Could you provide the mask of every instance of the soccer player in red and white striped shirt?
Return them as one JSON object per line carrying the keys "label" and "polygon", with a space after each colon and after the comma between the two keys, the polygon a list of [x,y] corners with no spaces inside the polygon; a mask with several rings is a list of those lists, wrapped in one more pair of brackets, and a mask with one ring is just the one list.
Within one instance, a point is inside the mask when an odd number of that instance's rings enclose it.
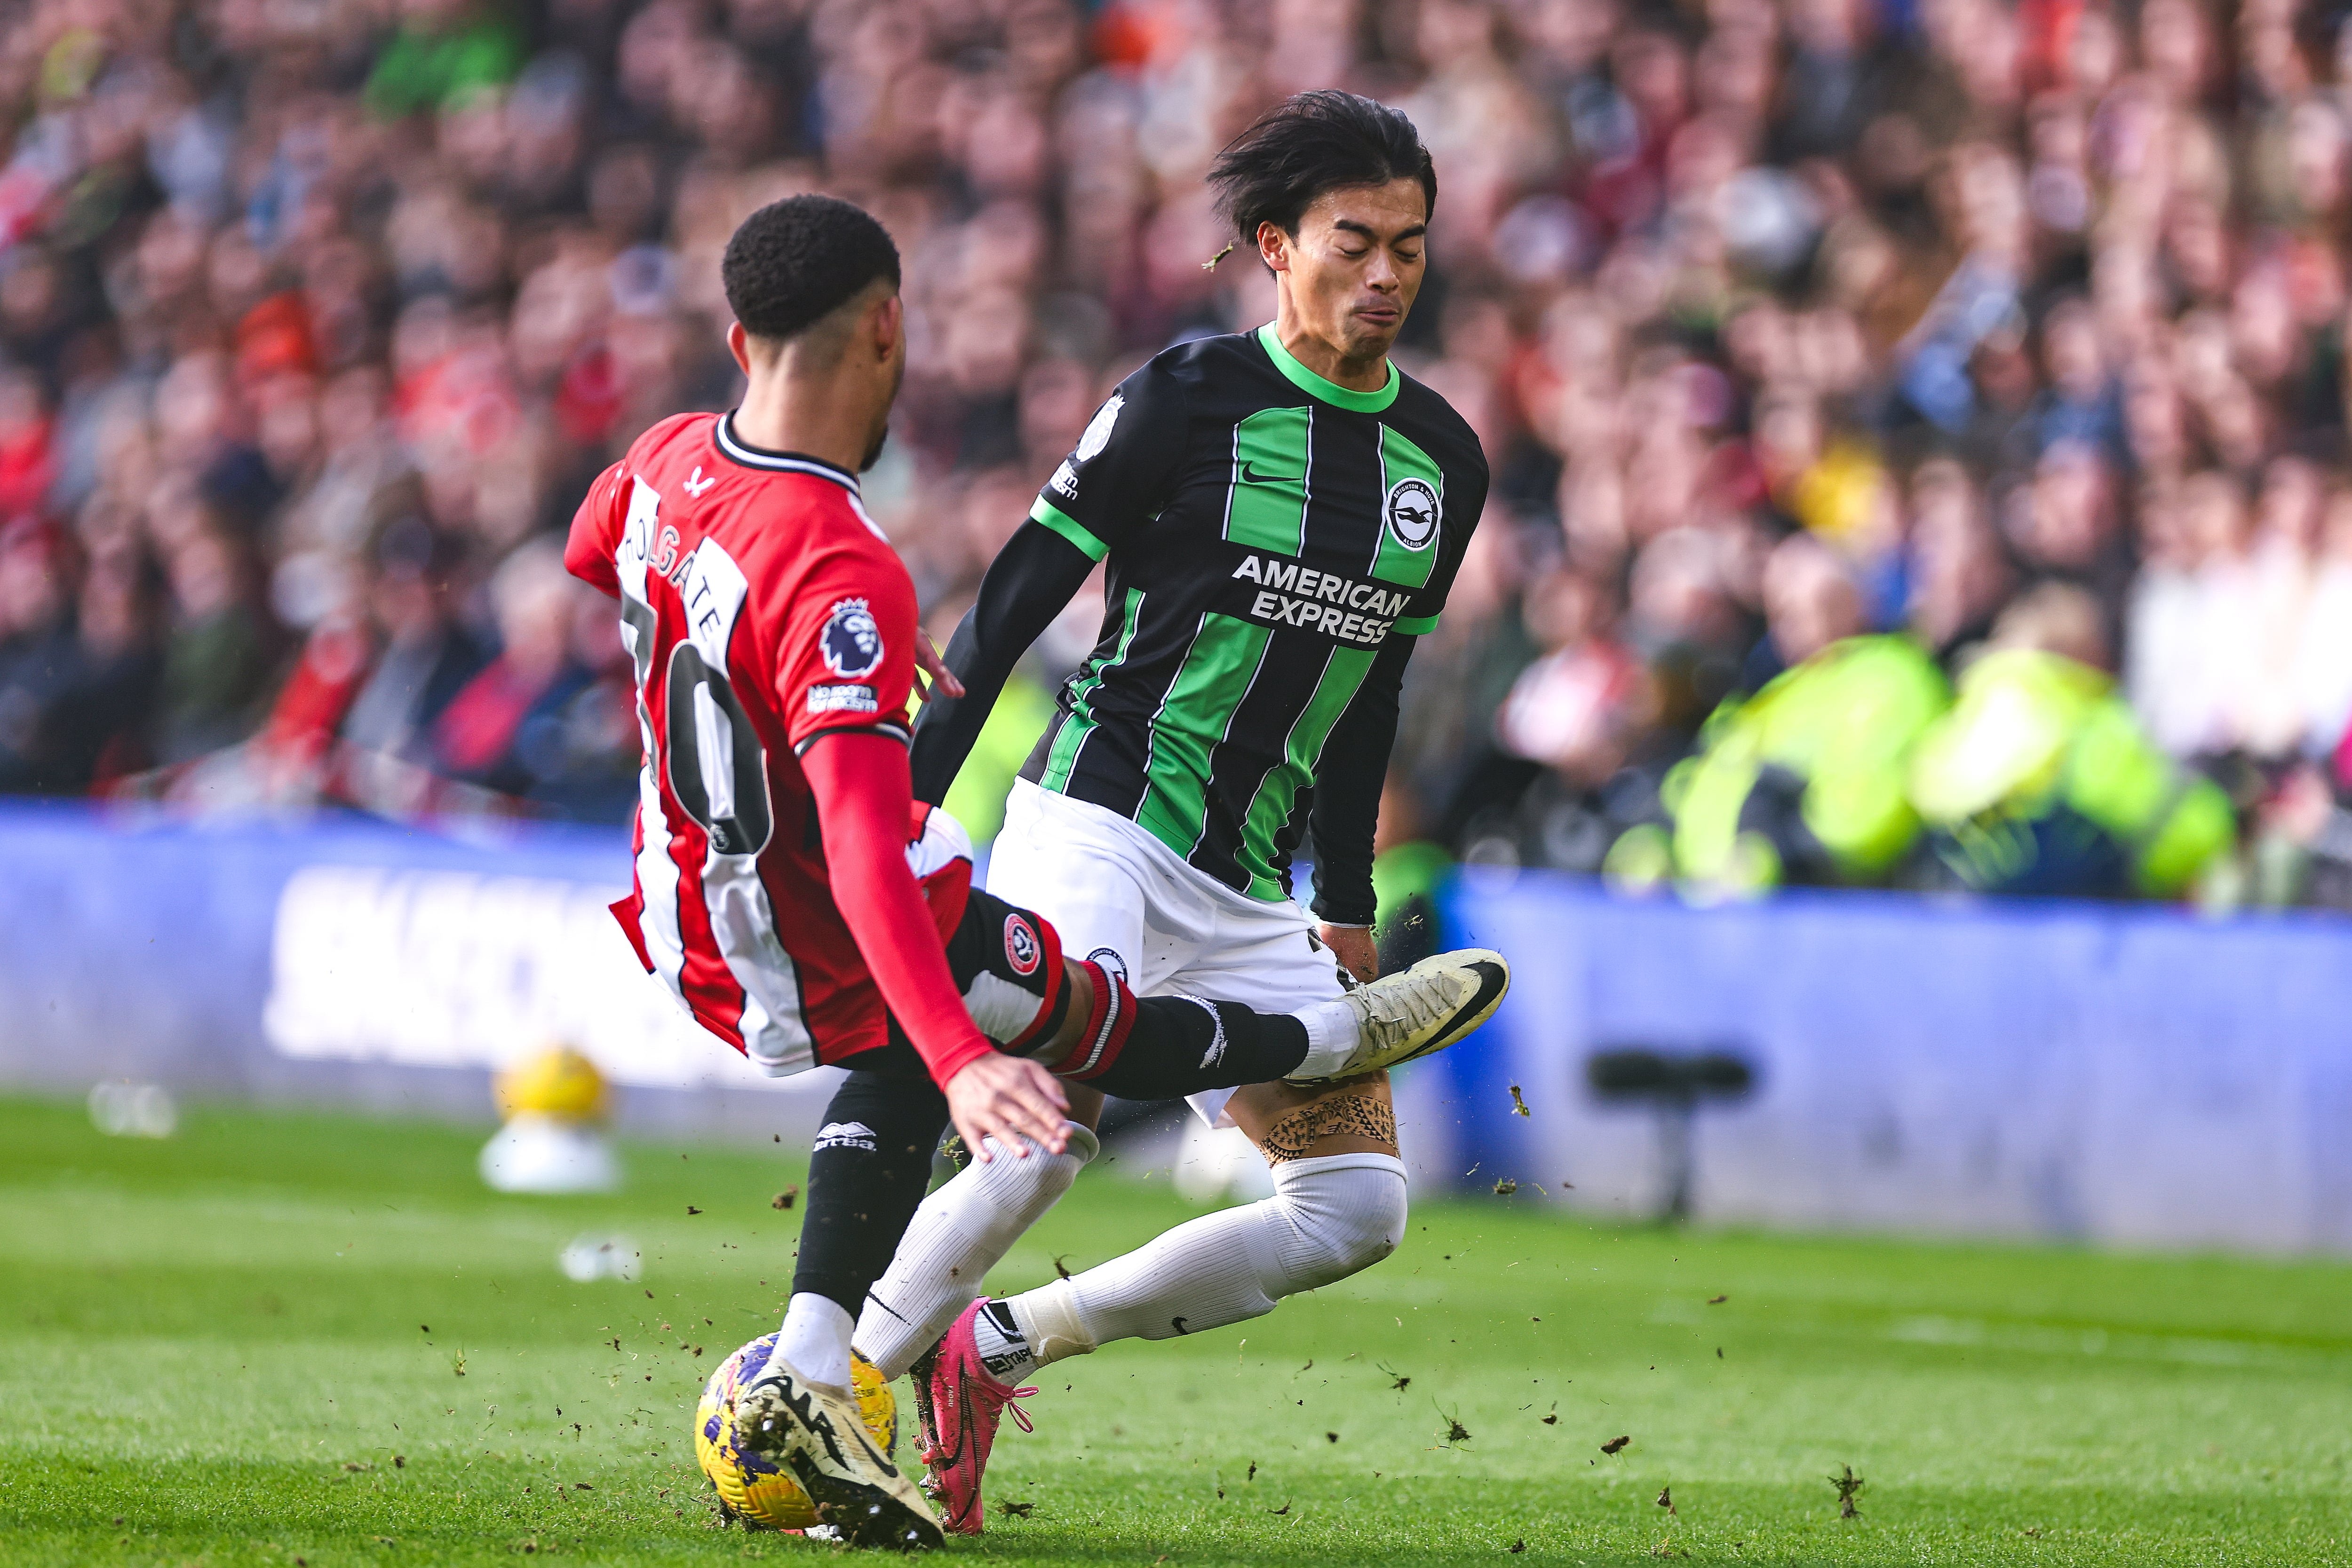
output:
{"label": "soccer player in red and white striped shirt", "polygon": [[1466,1033],[1462,1009],[1422,989],[1383,984],[1286,1015],[1186,998],[1136,998],[1102,967],[1065,957],[1051,925],[971,886],[969,842],[950,817],[913,802],[906,738],[918,664],[941,674],[919,632],[912,580],[860,503],[856,475],[878,455],[905,361],[898,252],[881,225],[848,203],[805,195],[761,208],[731,239],[722,267],[747,395],[729,415],[683,414],[656,424],[593,487],[575,517],[565,558],[572,571],[615,597],[635,672],[645,758],[635,831],[635,887],[614,910],[643,963],[705,1028],[777,1076],[824,1064],[849,1068],[817,1140],[793,1296],[775,1351],[738,1399],[738,1432],[789,1466],[822,1510],[869,1543],[937,1543],[940,1532],[915,1487],[865,1439],[849,1394],[852,1326],[925,1191],[939,1135],[950,1120],[977,1157],[1058,1155],[1074,1134],[1059,1080],[1082,1081],[1120,1097],[1154,1099],[1289,1076],[1337,1077],[1374,1071]]}

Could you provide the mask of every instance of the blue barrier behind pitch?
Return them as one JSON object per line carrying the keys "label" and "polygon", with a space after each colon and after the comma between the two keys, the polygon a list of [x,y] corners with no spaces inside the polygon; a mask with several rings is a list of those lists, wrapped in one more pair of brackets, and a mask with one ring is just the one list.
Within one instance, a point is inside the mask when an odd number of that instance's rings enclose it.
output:
{"label": "blue barrier behind pitch", "polygon": [[[1791,893],[1766,904],[1697,910],[1669,901],[1629,901],[1549,873],[1485,881],[1474,871],[1445,899],[1453,935],[1509,954],[1517,983],[1494,1024],[1442,1061],[1460,1168],[1547,1186],[1573,1181],[1572,1202],[1638,1212],[1657,1201],[1654,1119],[1602,1105],[1583,1082],[1588,1056],[1618,1046],[1738,1050],[1752,1062],[1758,1085],[1746,1101],[1696,1115],[1696,1212],[1721,1220],[2081,1237],[2119,1242],[2337,1249],[2352,1248],[2352,921],[2307,915],[2210,921],[2170,908],[2063,904],[1934,904],[1893,894]],[[1510,1113],[1515,1082],[1531,1114]]]}
{"label": "blue barrier behind pitch", "polygon": [[[1663,1190],[1657,1118],[1600,1103],[1585,1084],[1588,1058],[1608,1048],[1728,1049],[1753,1064],[1757,1087],[1744,1101],[1696,1114],[1695,1212],[1713,1221],[2074,1237],[2131,1243],[2352,1250],[2352,920],[2288,915],[2212,923],[2168,909],[2064,904],[1934,905],[1890,895],[1803,894],[1714,911],[1612,897],[1587,883],[1538,873],[1484,881],[1474,873],[1444,894],[1451,933],[1510,955],[1517,984],[1494,1025],[1460,1049],[1407,1071],[1399,1091],[1408,1158],[1423,1176],[1623,1215],[1650,1212]],[[558,1037],[584,1047],[625,1086],[637,1124],[735,1131],[813,1128],[824,1077],[769,1082],[680,1018],[635,963],[603,905],[626,888],[626,840],[613,832],[527,827],[484,845],[346,819],[288,826],[121,828],[79,806],[0,805],[0,1082],[78,1092],[108,1076],[152,1079],[202,1092],[488,1114],[488,1071],[514,1053]]]}
{"label": "blue barrier behind pitch", "polygon": [[132,1077],[205,1093],[315,1101],[488,1117],[489,1072],[514,1056],[555,1040],[580,1046],[625,1087],[625,1120],[635,1124],[733,1133],[813,1129],[832,1075],[767,1081],[725,1044],[694,1028],[641,969],[604,905],[628,888],[628,838],[613,831],[527,825],[474,843],[363,820],[324,816],[299,825],[123,826],[78,805],[0,804],[0,1082],[80,1092],[102,1078]]}

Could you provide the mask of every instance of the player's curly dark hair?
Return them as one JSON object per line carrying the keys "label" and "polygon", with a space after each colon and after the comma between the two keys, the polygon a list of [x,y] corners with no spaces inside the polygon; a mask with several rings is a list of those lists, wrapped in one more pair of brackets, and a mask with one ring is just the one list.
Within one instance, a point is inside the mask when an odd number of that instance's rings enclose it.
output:
{"label": "player's curly dark hair", "polygon": [[1254,246],[1260,225],[1268,221],[1293,236],[1305,210],[1323,193],[1342,187],[1383,184],[1402,177],[1419,180],[1433,215],[1437,193],[1433,162],[1408,117],[1370,99],[1333,89],[1297,93],[1260,118],[1219,153],[1207,176],[1218,194],[1218,209],[1231,220],[1244,247]]}
{"label": "player's curly dark hair", "polygon": [[876,218],[853,204],[830,196],[805,193],[772,203],[747,217],[730,237],[721,262],[722,281],[729,306],[749,334],[778,341],[794,337],[879,278],[897,286],[901,277],[898,251],[887,232]]}

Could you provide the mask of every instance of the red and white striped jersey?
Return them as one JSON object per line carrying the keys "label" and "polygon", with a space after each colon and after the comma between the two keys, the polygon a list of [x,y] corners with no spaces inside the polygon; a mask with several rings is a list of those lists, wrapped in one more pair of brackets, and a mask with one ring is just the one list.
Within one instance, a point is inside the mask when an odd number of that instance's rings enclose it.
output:
{"label": "red and white striped jersey", "polygon": [[814,459],[748,447],[733,437],[726,416],[689,413],[658,423],[594,483],[574,518],[565,558],[572,572],[621,600],[621,636],[634,662],[645,757],[635,833],[635,891],[614,909],[645,963],[703,1024],[778,1077],[886,1043],[885,1004],[834,902],[801,752],[825,732],[859,728],[906,739],[919,615],[908,572],[861,506],[856,476]]}

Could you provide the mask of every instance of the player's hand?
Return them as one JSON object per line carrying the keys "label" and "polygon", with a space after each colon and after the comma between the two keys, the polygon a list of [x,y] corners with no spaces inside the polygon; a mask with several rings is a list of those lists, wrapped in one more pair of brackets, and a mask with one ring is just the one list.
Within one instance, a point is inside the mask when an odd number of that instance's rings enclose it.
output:
{"label": "player's hand", "polygon": [[975,1060],[955,1073],[944,1086],[951,1120],[966,1148],[982,1163],[993,1157],[985,1141],[993,1134],[1002,1147],[1024,1159],[1030,1153],[1024,1136],[1051,1154],[1060,1155],[1066,1145],[1067,1098],[1061,1083],[1043,1067],[1029,1060],[993,1053]]}
{"label": "player's hand", "polygon": [[1377,946],[1373,932],[1368,928],[1323,925],[1318,928],[1318,936],[1342,967],[1360,982],[1368,982],[1378,977],[1381,972]]}
{"label": "player's hand", "polygon": [[947,666],[928,632],[918,628],[914,651],[919,671],[916,683],[920,697],[929,702],[934,694],[950,698],[961,698],[966,695],[966,688]]}

